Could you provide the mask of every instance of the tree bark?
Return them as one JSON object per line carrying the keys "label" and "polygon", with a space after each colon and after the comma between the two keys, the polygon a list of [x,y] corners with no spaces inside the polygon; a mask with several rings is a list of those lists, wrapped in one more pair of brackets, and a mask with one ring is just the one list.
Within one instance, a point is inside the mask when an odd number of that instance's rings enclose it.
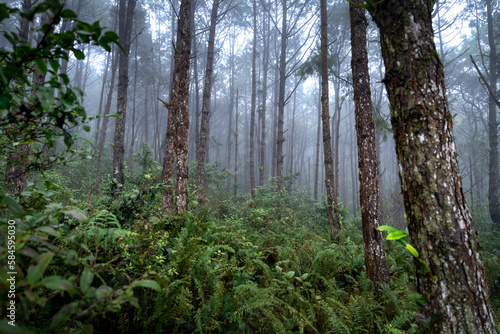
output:
{"label": "tree bark", "polygon": [[279,87],[278,110],[277,129],[276,152],[276,167],[277,185],[278,191],[281,191],[283,187],[283,163],[284,159],[283,148],[283,144],[285,140],[284,133],[284,114],[285,104],[286,82],[286,47],[288,38],[287,23],[287,0],[282,0],[282,7],[283,14],[281,32],[281,48],[279,70]]}
{"label": "tree bark", "polygon": [[336,236],[340,229],[340,220],[338,211],[337,200],[335,192],[335,180],[331,142],[329,105],[329,95],[328,88],[329,84],[328,73],[328,47],[327,24],[327,7],[326,0],[320,0],[321,24],[321,105],[322,127],[323,148],[326,192],[329,220],[332,235]]}
{"label": "tree bark", "polygon": [[197,155],[198,166],[197,175],[197,182],[199,187],[203,189],[205,188],[205,165],[207,154],[209,138],[208,139],[210,112],[210,103],[212,83],[212,79],[214,56],[215,36],[219,4],[220,0],[214,0],[212,8],[209,36],[207,54],[207,59],[205,77],[202,105],[201,123],[199,145]]}
{"label": "tree bark", "polygon": [[379,177],[377,158],[375,130],[371,97],[370,80],[367,49],[367,20],[363,9],[350,4],[351,48],[352,52],[351,63],[353,82],[358,153],[361,215],[364,245],[365,266],[368,278],[378,285],[382,283],[389,285],[390,282],[382,232],[377,229],[380,225]]}
{"label": "tree bark", "polygon": [[261,131],[260,154],[259,179],[259,186],[263,186],[265,182],[266,172],[266,154],[265,150],[266,144],[265,140],[266,138],[266,132],[267,94],[267,82],[268,78],[269,58],[269,18],[264,18],[265,22],[263,30],[264,49],[263,52],[263,63],[262,100],[260,109]]}
{"label": "tree bark", "polygon": [[135,6],[137,0],[120,0],[119,15],[120,15],[119,28],[119,41],[125,51],[119,54],[119,72],[118,79],[117,102],[117,117],[115,123],[113,163],[113,176],[120,184],[124,183],[123,165],[124,157],[124,139],[126,124],[126,114],[129,66],[129,57],[130,45],[133,17]]}
{"label": "tree bark", "polygon": [[[164,104],[168,109],[168,114],[166,138],[166,148],[163,160],[162,181],[167,187],[162,196],[162,204],[164,212],[167,209],[171,211],[175,210],[179,214],[187,210],[188,150],[189,110],[189,76],[191,44],[191,0],[182,0],[179,12],[179,16],[174,61],[174,67],[172,83],[170,94],[170,102]],[[173,186],[173,180],[174,160],[176,160],[176,190],[174,199]]]}
{"label": "tree bark", "polygon": [[251,97],[250,120],[250,142],[249,161],[250,183],[251,196],[255,200],[255,185],[256,187],[255,178],[255,121],[257,80],[256,77],[256,68],[257,46],[257,11],[256,0],[253,0],[253,30],[252,63],[252,86]]}
{"label": "tree bark", "polygon": [[434,44],[431,14],[433,5],[433,0],[399,1],[370,2],[370,12],[380,30],[380,38],[386,73],[384,80],[388,93],[391,110],[391,119],[400,171],[401,186],[412,244],[419,253],[420,259],[425,262],[429,270],[425,275],[422,270],[417,271],[418,291],[429,301],[421,312],[431,323],[428,333],[496,333],[488,300],[484,269],[479,256],[477,239],[463,193],[457,155],[453,135],[452,117],[448,105],[445,89],[443,67]]}

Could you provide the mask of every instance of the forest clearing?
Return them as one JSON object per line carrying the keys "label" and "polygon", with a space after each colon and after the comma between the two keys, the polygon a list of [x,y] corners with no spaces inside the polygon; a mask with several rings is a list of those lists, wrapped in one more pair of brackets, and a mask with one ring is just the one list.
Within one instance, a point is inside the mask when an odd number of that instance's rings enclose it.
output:
{"label": "forest clearing", "polygon": [[500,6],[499,0],[213,0],[209,1],[187,0],[5,0],[0,3],[0,277],[0,333],[497,333],[500,328],[500,175],[498,149]]}

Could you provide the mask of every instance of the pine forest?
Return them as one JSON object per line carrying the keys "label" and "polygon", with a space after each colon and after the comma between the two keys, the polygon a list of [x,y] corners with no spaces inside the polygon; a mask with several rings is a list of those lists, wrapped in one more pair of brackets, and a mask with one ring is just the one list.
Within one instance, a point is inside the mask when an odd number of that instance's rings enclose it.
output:
{"label": "pine forest", "polygon": [[0,0],[0,334],[103,333],[324,334],[340,333],[491,334],[500,333],[500,0]]}

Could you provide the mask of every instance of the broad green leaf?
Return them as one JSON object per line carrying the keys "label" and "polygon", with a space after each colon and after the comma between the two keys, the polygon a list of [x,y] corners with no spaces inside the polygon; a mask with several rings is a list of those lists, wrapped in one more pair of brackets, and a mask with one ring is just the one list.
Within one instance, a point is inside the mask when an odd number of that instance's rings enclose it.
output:
{"label": "broad green leaf", "polygon": [[138,280],[140,281],[135,281],[129,286],[134,287],[139,287],[137,286],[144,287],[145,287],[153,289],[157,291],[158,292],[160,292],[161,289],[159,285],[156,281],[152,280]]}
{"label": "broad green leaf", "polygon": [[81,60],[85,58],[85,56],[83,52],[81,50],[77,49],[73,49],[73,53],[75,57],[77,60]]}
{"label": "broad green leaf", "polygon": [[286,273],[285,276],[285,277],[290,278],[294,277],[295,273],[294,271],[290,271]]}
{"label": "broad green leaf", "polygon": [[85,124],[83,125],[82,126],[83,130],[87,132],[89,132],[91,129],[89,125]]}
{"label": "broad green leaf", "polygon": [[60,67],[60,65],[58,61],[54,59],[49,59],[49,63],[52,69],[57,72]]}
{"label": "broad green leaf", "polygon": [[78,220],[79,221],[83,221],[87,220],[87,218],[80,210],[76,209],[72,209],[70,210],[65,210],[62,212],[66,215]]}
{"label": "broad green leaf", "polygon": [[39,283],[43,286],[49,289],[54,290],[58,290],[69,291],[73,289],[74,288],[71,282],[59,276],[50,276],[45,278]]}
{"label": "broad green leaf", "polygon": [[68,19],[76,19],[77,17],[77,16],[75,12],[69,9],[65,9],[61,11],[61,18]]}
{"label": "broad green leaf", "polygon": [[80,287],[83,293],[85,293],[89,288],[93,280],[94,276],[90,268],[86,267],[85,268],[82,273],[80,280]]}
{"label": "broad green leaf", "polygon": [[22,216],[24,214],[24,210],[22,208],[17,202],[17,201],[10,197],[6,195],[0,195],[0,203],[8,204],[7,205],[11,213],[16,217]]}
{"label": "broad green leaf", "polygon": [[387,237],[385,238],[388,240],[398,240],[403,238],[407,236],[407,234],[403,231],[397,231],[389,233]]}
{"label": "broad green leaf", "polygon": [[406,244],[406,248],[412,253],[414,257],[419,258],[419,254],[417,250],[411,245],[410,244]]}
{"label": "broad green leaf", "polygon": [[39,58],[35,59],[34,60],[34,61],[39,70],[45,75],[47,72],[47,67],[46,63],[43,59]]}
{"label": "broad green leaf", "polygon": [[38,257],[38,262],[37,264],[33,266],[33,265],[28,268],[27,280],[30,285],[33,285],[40,280],[49,264],[51,261],[54,255],[55,254],[51,252],[47,252],[45,253],[44,253]]}
{"label": "broad green leaf", "polygon": [[36,229],[37,231],[41,231],[46,233],[55,237],[59,237],[59,233],[53,228],[49,226],[41,226]]}
{"label": "broad green leaf", "polygon": [[107,117],[116,117],[114,118],[118,117],[118,114],[108,114],[104,116]]}

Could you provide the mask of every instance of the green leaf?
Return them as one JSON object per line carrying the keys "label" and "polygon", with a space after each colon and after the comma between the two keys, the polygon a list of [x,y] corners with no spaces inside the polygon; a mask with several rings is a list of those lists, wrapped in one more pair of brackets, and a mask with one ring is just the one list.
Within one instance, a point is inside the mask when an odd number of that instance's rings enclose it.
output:
{"label": "green leaf", "polygon": [[395,232],[401,231],[393,227],[387,225],[383,225],[376,228],[380,231]]}
{"label": "green leaf", "polygon": [[94,328],[92,324],[88,324],[83,326],[80,332],[80,334],[93,334],[94,332]]}
{"label": "green leaf", "polygon": [[54,255],[55,254],[51,252],[47,252],[42,254],[38,257],[38,264],[33,266],[33,265],[28,268],[27,280],[30,285],[33,285],[39,281],[43,275],[45,271],[52,259]]}
{"label": "green leaf", "polygon": [[114,118],[118,117],[118,114],[108,114],[104,116],[107,117],[116,117]]}
{"label": "green leaf", "polygon": [[74,288],[71,282],[59,276],[50,276],[43,279],[40,284],[45,287],[52,290],[58,290],[69,291],[73,289]]}
{"label": "green leaf", "polygon": [[83,52],[81,50],[77,49],[73,49],[73,53],[75,57],[77,60],[81,60],[85,58],[85,56]]}
{"label": "green leaf", "polygon": [[406,244],[406,248],[412,253],[414,257],[419,258],[419,254],[417,250],[411,245],[410,244]]}
{"label": "green leaf", "polygon": [[61,18],[66,19],[75,19],[77,18],[77,14],[73,11],[69,9],[65,9],[61,11]]}
{"label": "green leaf", "polygon": [[47,67],[46,63],[43,59],[39,58],[35,59],[34,60],[34,61],[39,70],[45,75],[47,72]]}
{"label": "green leaf", "polygon": [[94,276],[90,268],[86,267],[85,268],[82,273],[80,280],[80,287],[83,293],[85,293],[89,288],[93,280]]}
{"label": "green leaf", "polygon": [[6,110],[10,109],[12,95],[11,95],[7,93],[2,93],[4,94],[0,94],[0,110]]}
{"label": "green leaf", "polygon": [[60,65],[58,61],[54,59],[49,59],[49,63],[52,69],[57,72],[60,67]]}
{"label": "green leaf", "polygon": [[398,240],[403,238],[407,236],[406,232],[402,231],[397,231],[389,233],[387,237],[385,238],[388,240]]}
{"label": "green leaf", "polygon": [[73,218],[79,221],[86,221],[87,219],[87,218],[80,210],[76,209],[72,209],[70,210],[64,210],[63,212],[64,214]]}
{"label": "green leaf", "polygon": [[89,132],[91,129],[89,125],[85,124],[83,124],[82,127],[84,131]]}
{"label": "green leaf", "polygon": [[62,307],[60,311],[52,318],[52,322],[51,327],[53,329],[59,329],[59,326],[63,325],[70,317],[72,313],[76,310],[77,307],[79,302],[75,301]]}
{"label": "green leaf", "polygon": [[53,228],[49,226],[41,226],[36,229],[37,231],[41,231],[46,233],[55,237],[59,237],[59,233]]}
{"label": "green leaf", "polygon": [[6,195],[0,195],[0,203],[7,204],[11,213],[16,217],[21,217],[24,213],[24,211],[20,205],[12,198]]}
{"label": "green leaf", "polygon": [[131,288],[140,286],[141,287],[145,287],[153,289],[158,292],[162,291],[159,285],[156,281],[152,280],[140,280],[138,281],[134,281],[130,286]]}
{"label": "green leaf", "polygon": [[290,278],[294,277],[295,273],[294,271],[291,271],[287,272],[284,276],[288,278]]}

